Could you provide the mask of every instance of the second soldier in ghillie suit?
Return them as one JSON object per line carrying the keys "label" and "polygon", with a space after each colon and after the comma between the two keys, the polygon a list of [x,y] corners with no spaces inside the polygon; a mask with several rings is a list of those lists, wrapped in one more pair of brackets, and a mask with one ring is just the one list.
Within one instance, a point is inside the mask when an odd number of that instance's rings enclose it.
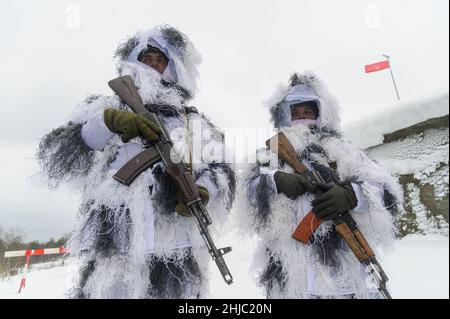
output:
{"label": "second soldier in ghillie suit", "polygon": [[[337,232],[332,219],[345,212],[349,212],[372,247],[389,251],[394,241],[394,214],[402,202],[402,192],[396,180],[383,168],[373,161],[361,150],[343,138],[340,132],[340,122],[338,105],[321,81],[313,73],[295,74],[291,77],[289,85],[280,87],[268,104],[275,129],[284,133],[292,144],[298,157],[306,167],[320,173],[326,183],[333,183],[333,176],[338,176],[339,184],[324,184],[320,186],[325,195],[315,198],[313,185],[294,172],[293,168],[281,160],[272,161],[268,150],[263,149],[259,151],[257,163],[248,170],[242,192],[245,209],[238,209],[242,213],[241,220],[246,233],[256,232],[260,238],[254,265],[259,275],[261,285],[265,288],[268,298],[380,298],[378,291],[371,286],[361,265]],[[314,233],[308,246],[291,238],[298,224],[310,210],[324,221]]]}
{"label": "second soldier in ghillie suit", "polygon": [[[160,128],[133,111],[115,96],[92,96],[79,105],[66,124],[52,131],[42,139],[38,152],[38,158],[45,174],[53,184],[68,183],[82,193],[82,202],[79,214],[79,223],[71,238],[69,248],[71,255],[79,256],[79,270],[74,287],[68,295],[72,298],[200,298],[206,296],[208,285],[208,265],[211,259],[205,248],[194,219],[186,215],[186,207],[179,204],[176,188],[165,174],[163,165],[159,163],[144,172],[128,188],[114,180],[113,175],[126,163],[144,149],[144,137],[155,142],[159,137]],[[171,26],[161,26],[137,34],[121,44],[116,52],[116,56],[119,76],[128,75],[132,78],[147,109],[157,114],[174,141],[178,153],[191,155],[184,157],[191,160],[192,171],[201,196],[216,226],[223,224],[234,200],[236,180],[233,169],[223,161],[223,154],[212,154],[211,150],[222,150],[223,134],[202,114],[187,104],[195,95],[197,86],[199,55],[186,36]],[[200,139],[202,149],[207,149],[210,157],[205,159],[191,147],[195,128]]]}

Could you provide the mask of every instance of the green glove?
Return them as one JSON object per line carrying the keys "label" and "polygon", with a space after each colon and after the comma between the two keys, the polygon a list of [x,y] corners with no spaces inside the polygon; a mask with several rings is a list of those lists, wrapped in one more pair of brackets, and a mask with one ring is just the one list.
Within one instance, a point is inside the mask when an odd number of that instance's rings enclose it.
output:
{"label": "green glove", "polygon": [[[176,212],[182,216],[187,217],[192,217],[192,215],[189,211],[186,205],[180,202],[180,203],[176,205],[175,210]],[[208,190],[204,187],[200,186],[198,186],[199,193],[203,203],[206,206],[209,201],[209,194]]]}
{"label": "green glove", "polygon": [[121,135],[123,143],[125,143],[132,139],[142,135],[148,138],[151,142],[155,142],[159,140],[158,134],[161,133],[161,128],[155,123],[141,115],[126,111],[109,108],[104,110],[104,121],[109,130],[114,133]]}
{"label": "green glove", "polygon": [[277,188],[278,193],[283,192],[289,199],[295,199],[300,196],[306,193],[307,191],[312,193],[315,191],[315,187],[308,180],[302,176],[297,174],[291,174],[280,171],[277,171],[274,175],[274,177]]}
{"label": "green glove", "polygon": [[317,187],[325,193],[312,201],[313,208],[312,211],[317,217],[323,220],[331,220],[347,212],[351,209],[357,206],[357,198],[352,186],[351,183],[343,183],[339,184],[317,184]]}

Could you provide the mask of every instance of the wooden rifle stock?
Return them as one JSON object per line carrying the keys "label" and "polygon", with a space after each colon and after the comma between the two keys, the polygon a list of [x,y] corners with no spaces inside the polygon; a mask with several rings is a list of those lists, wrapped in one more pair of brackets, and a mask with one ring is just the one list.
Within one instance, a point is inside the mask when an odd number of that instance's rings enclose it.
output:
{"label": "wooden rifle stock", "polygon": [[273,152],[277,154],[280,158],[292,167],[297,173],[301,174],[308,171],[308,168],[298,159],[297,154],[295,150],[286,136],[283,132],[279,133],[266,142],[266,146]]}

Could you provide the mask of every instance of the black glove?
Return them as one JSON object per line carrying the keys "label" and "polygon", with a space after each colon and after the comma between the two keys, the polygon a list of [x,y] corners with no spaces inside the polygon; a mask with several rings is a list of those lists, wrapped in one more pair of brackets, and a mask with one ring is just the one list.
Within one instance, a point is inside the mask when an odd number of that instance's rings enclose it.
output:
{"label": "black glove", "polygon": [[306,193],[307,191],[313,193],[315,189],[314,185],[310,183],[307,179],[300,175],[296,174],[291,174],[280,171],[277,171],[274,175],[274,177],[277,188],[278,193],[283,192],[289,199],[295,199],[300,196]]}
{"label": "black glove", "polygon": [[339,184],[318,184],[316,185],[324,194],[312,201],[313,208],[312,211],[317,217],[323,220],[331,220],[347,212],[351,209],[357,206],[357,198],[352,186],[351,183],[343,183]]}
{"label": "black glove", "polygon": [[109,130],[114,133],[121,135],[122,141],[126,143],[131,139],[138,137],[140,135],[147,137],[150,141],[154,142],[158,141],[161,128],[155,123],[141,115],[126,111],[110,108],[104,110],[104,121]]}

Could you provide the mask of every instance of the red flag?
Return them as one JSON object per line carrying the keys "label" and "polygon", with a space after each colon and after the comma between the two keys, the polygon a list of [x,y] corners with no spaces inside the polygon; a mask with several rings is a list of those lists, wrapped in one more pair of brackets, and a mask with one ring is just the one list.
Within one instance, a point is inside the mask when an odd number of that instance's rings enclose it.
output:
{"label": "red flag", "polygon": [[378,71],[390,68],[390,64],[388,60],[384,61],[383,61],[368,65],[365,66],[365,73],[369,73]]}

